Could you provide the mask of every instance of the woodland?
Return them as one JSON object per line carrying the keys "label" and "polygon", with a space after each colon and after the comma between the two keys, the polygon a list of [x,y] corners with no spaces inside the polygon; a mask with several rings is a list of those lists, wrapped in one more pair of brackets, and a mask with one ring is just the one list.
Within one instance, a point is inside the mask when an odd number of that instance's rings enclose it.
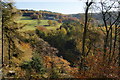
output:
{"label": "woodland", "polygon": [[[8,1],[1,1],[0,4],[1,9],[0,12],[0,16],[2,24],[1,30],[2,34],[0,36],[2,36],[2,47],[1,49],[2,53],[0,54],[1,58],[2,80],[15,80],[19,79],[24,80],[34,80],[51,79],[49,80],[56,79],[61,79],[70,78],[74,80],[78,79],[97,78],[102,78],[119,80],[120,76],[119,71],[120,73],[120,1],[118,0],[106,2],[109,0],[102,0],[98,3],[91,1],[93,0],[88,0],[84,3],[85,5],[85,13],[75,14],[65,14],[49,11],[41,10],[37,11],[35,10],[21,9],[17,9],[12,2]],[[91,13],[90,9],[99,10],[99,13]]]}

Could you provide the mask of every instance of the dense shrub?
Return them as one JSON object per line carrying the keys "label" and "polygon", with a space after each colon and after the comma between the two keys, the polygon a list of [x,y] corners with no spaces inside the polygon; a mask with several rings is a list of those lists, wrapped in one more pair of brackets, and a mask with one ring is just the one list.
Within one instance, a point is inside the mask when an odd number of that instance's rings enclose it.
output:
{"label": "dense shrub", "polygon": [[54,31],[48,32],[47,35],[45,31],[41,32],[42,31],[37,29],[36,32],[37,35],[42,38],[46,41],[52,46],[58,49],[59,51],[60,52],[56,55],[61,56],[65,57],[64,58],[72,63],[72,65],[76,63],[73,63],[78,60],[77,58],[73,59],[73,55],[74,57],[78,57],[79,53],[80,54],[79,50],[77,50],[76,44],[77,46],[76,40],[76,36],[73,35],[79,35],[78,33],[80,32],[78,28],[80,28],[80,24],[75,22],[69,22],[71,23],[67,22],[69,23],[63,23],[60,28]]}

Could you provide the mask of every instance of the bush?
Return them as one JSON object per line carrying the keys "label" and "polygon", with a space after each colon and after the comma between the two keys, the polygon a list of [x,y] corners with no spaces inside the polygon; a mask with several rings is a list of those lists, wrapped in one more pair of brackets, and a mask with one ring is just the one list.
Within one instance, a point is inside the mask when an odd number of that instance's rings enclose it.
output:
{"label": "bush", "polygon": [[33,57],[31,61],[27,62],[24,62],[21,66],[21,68],[26,70],[26,76],[28,72],[30,74],[32,75],[32,72],[34,72],[38,74],[41,74],[41,77],[45,72],[45,70],[42,62],[42,58],[38,57]]}
{"label": "bush", "polygon": [[120,78],[119,75],[119,68],[118,64],[116,60],[117,60],[117,56],[119,55],[115,55],[111,60],[109,59],[110,55],[111,54],[99,52],[95,54],[93,55],[94,54],[90,54],[85,58],[86,62],[87,63],[85,63],[88,68],[89,69],[85,72],[85,76],[91,78]]}

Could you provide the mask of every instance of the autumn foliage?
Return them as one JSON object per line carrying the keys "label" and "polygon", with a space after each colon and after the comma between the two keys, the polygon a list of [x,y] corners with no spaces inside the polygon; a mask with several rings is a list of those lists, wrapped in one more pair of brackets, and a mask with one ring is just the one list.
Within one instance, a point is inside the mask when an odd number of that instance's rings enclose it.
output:
{"label": "autumn foliage", "polygon": [[86,63],[85,63],[88,69],[84,72],[83,73],[85,74],[82,74],[86,77],[93,78],[99,78],[97,77],[102,78],[118,78],[116,79],[120,78],[119,75],[119,71],[120,67],[118,65],[118,60],[117,62],[118,55],[113,55],[115,56],[111,59],[110,57],[111,55],[107,53],[99,52],[95,54],[89,54],[86,58],[85,56]]}
{"label": "autumn foliage", "polygon": [[[38,80],[46,78],[51,79],[49,80],[60,78],[93,78],[105,78],[109,78],[120,79],[120,73],[119,75],[120,70],[119,61],[120,46],[120,42],[119,27],[119,21],[113,22],[116,23],[110,26],[109,27],[108,21],[107,23],[103,17],[104,21],[107,25],[100,27],[96,27],[97,23],[95,24],[92,23],[97,22],[97,20],[88,18],[90,15],[89,16],[87,12],[85,15],[86,20],[82,19],[80,20],[74,17],[70,17],[67,15],[63,15],[58,13],[54,13],[45,11],[32,11],[24,10],[20,12],[29,15],[32,13],[31,18],[36,19],[40,20],[40,19],[54,18],[54,20],[50,20],[48,19],[48,24],[43,26],[32,26],[36,28],[36,30],[26,31],[21,31],[21,29],[26,25],[22,25],[14,19],[19,16],[17,15],[17,11],[18,10],[13,7],[12,3],[8,3],[4,2],[2,4],[3,17],[3,45],[4,43],[3,49],[4,55],[2,55],[2,68],[3,78],[8,78],[4,80],[8,80],[12,78],[22,78],[26,80]],[[85,11],[88,12],[90,5],[94,2],[89,2],[89,0],[87,0],[86,7],[89,8]],[[46,28],[49,23],[49,27],[55,27],[59,27],[54,30]],[[109,14],[108,16],[107,20],[114,16],[109,17],[111,13],[107,12],[105,13],[107,14],[102,13],[105,15]],[[61,23],[61,26],[57,26],[58,22]],[[39,20],[37,24],[40,24]],[[117,17],[117,19],[120,18],[120,17]],[[49,16],[52,15],[52,17]]]}

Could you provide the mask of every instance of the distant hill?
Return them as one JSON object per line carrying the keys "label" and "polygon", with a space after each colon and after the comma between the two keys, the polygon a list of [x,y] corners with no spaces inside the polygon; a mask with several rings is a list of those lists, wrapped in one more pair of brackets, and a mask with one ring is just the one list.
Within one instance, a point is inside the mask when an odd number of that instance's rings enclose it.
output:
{"label": "distant hill", "polygon": [[53,19],[51,18],[61,19],[62,17],[66,17],[67,15],[59,13],[49,11],[43,10],[38,11],[25,9],[23,9],[19,11],[24,15],[21,16],[30,16],[35,14],[40,15],[41,14],[44,19]]}
{"label": "distant hill", "polygon": [[[24,9],[19,11],[24,15],[21,16],[25,16],[30,17],[34,15],[42,15],[42,19],[49,20],[55,20],[59,22],[73,21],[79,21],[79,19],[84,17],[84,13],[74,14],[68,14],[68,15],[60,13],[50,11],[42,10],[38,11],[32,10]],[[97,24],[103,24],[102,18],[102,14],[100,13],[92,13],[88,15],[92,15],[93,18],[96,19]],[[112,14],[117,14],[117,12],[115,12]],[[34,19],[37,19],[37,17],[34,17]]]}
{"label": "distant hill", "polygon": [[20,14],[21,13],[23,17],[31,17],[33,19],[38,19],[38,16],[41,16],[41,19],[46,20],[55,20],[61,23],[61,22],[72,21],[78,21],[78,18],[76,17],[72,17],[68,15],[54,12],[42,10],[38,11],[25,9],[24,10],[20,10]]}
{"label": "distant hill", "polygon": [[[98,21],[99,24],[103,24],[102,18],[102,14],[100,13],[91,13],[91,16]],[[80,13],[78,14],[71,14],[68,16],[72,17],[75,17],[79,19],[83,17],[84,15],[84,13]],[[115,12],[109,12],[112,13],[113,15],[117,15],[118,12],[117,11]],[[114,19],[111,20],[114,21]],[[107,15],[106,16],[107,18]]]}
{"label": "distant hill", "polygon": [[[92,17],[98,21],[98,23],[102,24],[102,14],[100,13],[92,13],[92,15],[91,13]],[[79,19],[84,17],[84,13],[80,13],[78,14],[70,14],[69,16],[78,18]]]}

